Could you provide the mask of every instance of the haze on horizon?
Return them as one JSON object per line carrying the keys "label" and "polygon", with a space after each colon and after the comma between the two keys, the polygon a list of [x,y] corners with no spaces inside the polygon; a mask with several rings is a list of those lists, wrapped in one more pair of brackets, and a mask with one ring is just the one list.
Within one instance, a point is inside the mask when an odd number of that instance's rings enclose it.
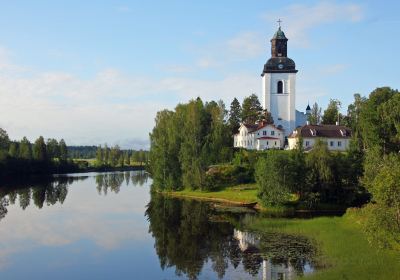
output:
{"label": "haze on horizon", "polygon": [[165,108],[172,109],[178,104],[199,96],[205,101],[222,99],[228,108],[234,96],[241,100],[252,93],[261,94],[261,73],[263,65],[270,56],[270,40],[277,28],[277,20],[282,19],[282,28],[288,38],[288,56],[294,59],[298,70],[296,108],[303,111],[307,105],[316,102],[325,109],[330,98],[342,100],[344,112],[356,92],[367,96],[375,87],[386,86],[399,89],[398,75],[400,30],[397,12],[400,6],[397,1],[387,1],[383,4],[377,1],[302,1],[301,5],[293,1],[276,2],[204,1],[195,4],[184,1],[154,1],[148,4],[137,1],[109,1],[105,2],[73,1],[56,2],[46,1],[3,2],[0,7],[0,85],[0,127],[7,131],[11,139],[20,139],[25,135],[32,141],[41,134],[46,138],[64,138],[69,145],[119,144],[123,148],[149,148],[148,135],[153,126],[156,112]]}

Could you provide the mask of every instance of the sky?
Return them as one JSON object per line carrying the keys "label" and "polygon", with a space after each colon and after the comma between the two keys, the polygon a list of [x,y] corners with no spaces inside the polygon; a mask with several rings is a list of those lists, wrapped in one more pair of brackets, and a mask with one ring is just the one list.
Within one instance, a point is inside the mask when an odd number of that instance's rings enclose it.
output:
{"label": "sky", "polygon": [[205,101],[221,99],[229,106],[234,97],[242,101],[245,96],[255,93],[261,97],[261,74],[264,64],[270,56],[270,40],[277,29],[277,20],[282,19],[282,28],[288,38],[288,56],[297,63],[296,108],[301,111],[316,101],[324,109],[331,99],[340,99],[344,113],[356,92],[366,96],[377,87],[386,86],[398,89],[399,85],[400,5],[399,1],[255,1],[224,0],[216,1],[82,1],[78,0],[50,1],[6,1],[0,0],[0,127],[7,131],[11,139],[20,140],[24,135],[33,142],[40,134],[46,138],[65,139],[68,145],[82,145],[117,144],[124,148],[149,148],[149,137],[157,111],[174,108],[176,104],[186,102],[199,96]]}

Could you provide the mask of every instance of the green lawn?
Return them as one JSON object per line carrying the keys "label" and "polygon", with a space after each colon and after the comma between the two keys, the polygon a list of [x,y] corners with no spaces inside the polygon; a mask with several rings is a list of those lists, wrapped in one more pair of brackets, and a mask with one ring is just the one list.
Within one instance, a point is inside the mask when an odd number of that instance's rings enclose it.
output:
{"label": "green lawn", "polygon": [[295,219],[291,220],[285,219],[256,219],[247,225],[251,229],[261,231],[275,231],[306,236],[314,240],[320,251],[320,261],[327,267],[319,271],[306,277],[308,279],[364,279],[380,279],[384,280],[389,279],[400,279],[400,252],[396,252],[387,250],[380,250],[371,246],[367,241],[364,235],[353,221],[345,216],[343,217],[325,217],[306,220]]}
{"label": "green lawn", "polygon": [[188,190],[186,189],[181,191],[169,192],[170,195],[174,196],[178,196],[196,198],[211,199],[209,200],[215,199],[225,201],[229,201],[241,203],[251,203],[258,202],[257,194],[257,190],[255,184],[248,184],[244,185],[240,185],[232,187],[228,187],[218,190],[214,191],[210,191]]}

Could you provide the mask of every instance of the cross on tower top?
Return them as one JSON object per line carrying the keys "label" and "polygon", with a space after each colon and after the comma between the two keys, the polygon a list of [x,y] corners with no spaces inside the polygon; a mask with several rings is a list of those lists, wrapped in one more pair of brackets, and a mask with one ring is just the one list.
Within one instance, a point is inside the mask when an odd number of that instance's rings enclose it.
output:
{"label": "cross on tower top", "polygon": [[282,19],[281,21],[281,19],[277,19],[279,20],[277,21],[279,25],[279,29],[281,26]]}

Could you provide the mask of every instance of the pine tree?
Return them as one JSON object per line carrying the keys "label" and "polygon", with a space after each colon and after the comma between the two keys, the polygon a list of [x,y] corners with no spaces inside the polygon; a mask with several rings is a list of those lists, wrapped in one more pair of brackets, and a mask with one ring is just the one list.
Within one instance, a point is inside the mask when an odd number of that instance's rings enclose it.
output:
{"label": "pine tree", "polygon": [[256,94],[253,94],[248,97],[245,98],[242,105],[242,122],[249,124],[254,124],[259,120],[262,113],[263,109],[258,98]]}
{"label": "pine tree", "polygon": [[60,160],[64,160],[63,161],[67,160],[68,156],[68,152],[66,143],[65,143],[64,139],[61,139],[59,143],[59,156]]}
{"label": "pine tree", "polygon": [[235,98],[234,98],[230,106],[229,117],[228,122],[231,132],[232,136],[233,135],[237,133],[240,126],[241,117],[242,113],[242,109],[240,104],[238,100]]}

